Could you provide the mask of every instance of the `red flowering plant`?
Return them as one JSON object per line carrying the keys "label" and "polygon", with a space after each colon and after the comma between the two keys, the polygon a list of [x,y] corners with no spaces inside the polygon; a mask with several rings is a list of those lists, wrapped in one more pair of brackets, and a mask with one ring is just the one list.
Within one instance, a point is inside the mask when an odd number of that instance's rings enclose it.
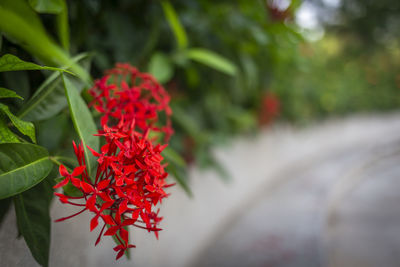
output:
{"label": "red flowering plant", "polygon": [[96,81],[93,87],[89,92],[94,98],[90,105],[101,114],[100,122],[101,128],[95,136],[104,137],[105,141],[98,152],[88,146],[92,154],[98,160],[94,178],[89,175],[90,171],[86,164],[84,148],[82,144],[77,145],[73,143],[74,151],[79,164],[70,174],[64,165],[60,165],[59,169],[60,175],[65,178],[53,188],[62,187],[70,183],[73,187],[81,192],[81,196],[68,196],[67,194],[55,193],[62,203],[81,207],[81,210],[74,214],[57,220],[62,221],[73,217],[87,210],[95,214],[90,223],[91,232],[101,223],[101,229],[95,245],[99,243],[102,236],[114,236],[117,246],[113,249],[118,252],[116,258],[120,258],[128,248],[135,247],[129,240],[128,226],[133,226],[155,233],[156,238],[160,229],[158,225],[162,219],[158,214],[159,210],[157,206],[168,194],[163,190],[172,185],[165,182],[168,174],[165,170],[166,164],[162,164],[163,158],[161,153],[165,147],[173,131],[171,127],[170,117],[172,112],[169,106],[169,95],[161,85],[149,74],[140,72],[134,67],[127,64],[117,64],[115,68],[106,72],[104,77]]}

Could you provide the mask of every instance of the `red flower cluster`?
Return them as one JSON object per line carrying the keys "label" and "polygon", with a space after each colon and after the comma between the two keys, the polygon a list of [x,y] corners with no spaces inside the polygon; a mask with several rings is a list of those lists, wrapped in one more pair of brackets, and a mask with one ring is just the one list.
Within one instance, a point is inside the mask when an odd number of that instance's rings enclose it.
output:
{"label": "red flower cluster", "polygon": [[[166,142],[173,132],[170,119],[172,112],[169,106],[170,97],[163,87],[149,74],[145,73],[141,73],[134,67],[127,64],[117,64],[115,68],[107,71],[105,76],[96,82],[95,85],[89,92],[94,98],[92,104],[96,110],[103,114],[101,121],[102,126],[106,124],[110,118],[115,122],[119,122],[122,118],[127,122],[135,121],[136,129],[143,132],[148,129],[155,132],[164,132]],[[164,123],[161,123],[160,119],[164,119]]]}
{"label": "red flower cluster", "polygon": [[[169,95],[149,74],[141,73],[135,68],[127,64],[117,64],[116,68],[107,72],[105,77],[97,81],[90,92],[94,97],[93,105],[95,109],[102,113],[101,122],[102,130],[96,135],[105,137],[105,143],[99,152],[89,149],[96,158],[98,163],[95,177],[89,177],[85,162],[83,145],[76,146],[73,142],[74,149],[79,165],[70,174],[62,164],[59,170],[64,179],[54,187],[56,188],[64,186],[69,182],[82,193],[82,196],[74,197],[56,193],[62,203],[81,206],[82,210],[70,216],[62,218],[57,221],[68,219],[88,210],[95,214],[90,223],[91,231],[97,227],[99,223],[104,223],[95,244],[97,245],[103,235],[115,236],[119,244],[113,249],[118,252],[116,259],[120,258],[128,248],[136,247],[129,242],[129,235],[126,227],[131,225],[154,232],[157,238],[159,229],[157,226],[162,219],[154,209],[167,195],[164,189],[169,186],[165,181],[168,174],[165,172],[161,154],[166,145],[155,144],[160,136],[149,138],[149,134],[163,133],[166,141],[173,132],[170,123]],[[160,116],[164,113],[164,125],[161,125]]]}

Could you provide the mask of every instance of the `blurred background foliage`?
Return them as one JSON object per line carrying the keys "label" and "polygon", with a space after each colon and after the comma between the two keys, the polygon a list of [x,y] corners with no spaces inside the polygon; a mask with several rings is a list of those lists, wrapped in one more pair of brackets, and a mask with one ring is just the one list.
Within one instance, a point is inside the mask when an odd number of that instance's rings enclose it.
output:
{"label": "blurred background foliage", "polygon": [[[129,62],[141,70],[151,72],[162,82],[172,96],[173,120],[176,133],[171,141],[171,147],[181,155],[187,163],[195,162],[202,167],[216,167],[224,177],[224,172],[218,165],[210,152],[215,145],[226,143],[227,137],[240,133],[254,133],[259,126],[280,120],[303,124],[330,116],[340,116],[354,112],[384,111],[398,108],[400,100],[399,43],[399,2],[394,0],[376,1],[312,0],[308,1],[290,0],[222,0],[218,1],[202,0],[176,0],[171,2],[150,0],[126,0],[104,1],[95,0],[67,1],[29,1],[31,5],[38,12],[51,40],[56,40],[71,56],[88,51],[91,55],[91,75],[95,78],[101,76],[103,71],[110,68],[117,62]],[[55,130],[68,128],[68,120],[60,108],[57,117],[34,119],[38,132],[38,140],[50,150],[58,149],[61,143],[69,145],[71,137],[66,139],[66,134]],[[27,99],[34,93],[46,75],[35,72],[18,72],[0,76],[0,85],[17,90],[19,94]],[[36,60],[53,66],[61,63],[48,61],[15,45],[12,38],[2,38],[1,54],[12,53],[26,60]],[[305,29],[297,19],[298,14],[307,5],[312,7],[318,19],[315,29]],[[166,156],[175,163],[169,169],[184,182],[185,163],[173,151]],[[319,38],[308,38],[314,30],[320,33]],[[18,109],[18,101],[11,100],[11,105]],[[54,123],[59,124],[59,128],[53,128]],[[54,5],[42,6],[44,2]]]}

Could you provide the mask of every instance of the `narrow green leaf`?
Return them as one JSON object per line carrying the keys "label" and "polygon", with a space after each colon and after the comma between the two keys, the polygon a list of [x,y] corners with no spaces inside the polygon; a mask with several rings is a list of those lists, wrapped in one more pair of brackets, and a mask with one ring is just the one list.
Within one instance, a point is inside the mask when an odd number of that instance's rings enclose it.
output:
{"label": "narrow green leaf", "polygon": [[70,74],[74,75],[74,73],[64,69],[52,67],[42,66],[29,62],[24,61],[13,55],[9,54],[4,54],[0,59],[0,72],[9,71],[31,70],[46,70],[57,71],[66,72]]}
{"label": "narrow green leaf", "polygon": [[[67,106],[67,101],[65,97],[64,87],[60,76],[60,72],[55,72],[46,79],[21,109],[17,115],[21,118],[31,121],[42,120],[47,119],[55,115]],[[77,56],[72,59],[72,63],[80,62],[84,65],[90,65],[90,59],[89,54],[84,53]],[[86,82],[74,76],[70,78],[70,79],[80,91],[86,86]]]}
{"label": "narrow green leaf", "polygon": [[19,141],[19,140],[15,134],[8,128],[5,118],[5,115],[0,113],[0,144],[3,143],[18,143]]}
{"label": "narrow green leaf", "polygon": [[62,75],[63,82],[69,106],[71,117],[76,131],[81,140],[82,144],[84,148],[85,155],[87,168],[90,173],[96,162],[96,159],[91,153],[87,147],[88,146],[97,151],[99,150],[99,138],[93,135],[97,133],[96,126],[92,116],[86,104],[73,84],[66,76]]}
{"label": "narrow green leaf", "polygon": [[166,171],[172,175],[173,177],[177,182],[185,191],[190,198],[191,196],[192,198],[193,194],[188,184],[187,179],[187,175],[184,168],[180,168],[173,164],[169,164],[166,168]]}
{"label": "narrow green leaf", "polygon": [[51,182],[46,178],[44,181],[32,188],[14,197],[14,202],[18,229],[24,238],[33,256],[38,263],[43,266],[48,266],[49,257],[51,224],[49,210],[53,191]]}
{"label": "narrow green leaf", "polygon": [[179,49],[185,49],[188,45],[188,40],[187,35],[184,29],[179,20],[179,18],[176,12],[173,7],[170,3],[169,1],[163,1],[161,2],[164,13],[169,24],[175,36],[177,43]]}
{"label": "narrow green leaf", "polygon": [[0,111],[1,111],[6,115],[7,115],[13,124],[19,131],[25,135],[29,136],[31,140],[35,143],[36,143],[35,129],[33,123],[24,121],[20,119],[12,113],[6,105],[0,103]]}
{"label": "narrow green leaf", "polygon": [[161,83],[165,83],[169,81],[172,77],[174,69],[172,64],[169,58],[164,54],[159,52],[160,53],[156,53],[151,57],[149,65],[149,72]]}
{"label": "narrow green leaf", "polygon": [[214,69],[229,75],[233,76],[237,73],[237,69],[236,65],[229,60],[212,51],[206,49],[200,48],[192,48],[187,51],[187,56],[188,58],[203,64]]}
{"label": "narrow green leaf", "polygon": [[11,205],[11,202],[12,198],[8,198],[0,200],[0,228],[1,226],[1,225],[5,216],[7,213]]}
{"label": "narrow green leaf", "polygon": [[5,88],[0,87],[0,98],[18,98],[22,100],[23,100],[23,97],[19,96],[16,92]]}
{"label": "narrow green leaf", "polygon": [[185,160],[174,150],[168,146],[162,152],[162,154],[168,163],[172,163],[171,162],[180,167],[185,167],[186,165]]}
{"label": "narrow green leaf", "polygon": [[70,47],[69,32],[68,13],[68,9],[65,0],[58,0],[56,1],[60,1],[63,7],[61,12],[57,15],[57,33],[63,48],[68,52]]}
{"label": "narrow green leaf", "polygon": [[39,13],[57,14],[61,12],[62,11],[64,7],[63,4],[63,0],[29,0],[29,3],[34,10]]}
{"label": "narrow green leaf", "polygon": [[48,151],[42,147],[36,145],[24,143],[7,143],[5,144],[0,144],[0,199],[6,198],[22,192],[32,187],[44,179],[48,175],[52,168],[52,164],[48,157]]}
{"label": "narrow green leaf", "polygon": [[186,112],[180,107],[178,105],[174,105],[172,108],[174,112],[173,113],[172,117],[174,122],[178,124],[186,132],[193,138],[197,141],[195,142],[200,142],[204,141],[205,137],[205,132],[201,130],[199,125],[190,113]]}

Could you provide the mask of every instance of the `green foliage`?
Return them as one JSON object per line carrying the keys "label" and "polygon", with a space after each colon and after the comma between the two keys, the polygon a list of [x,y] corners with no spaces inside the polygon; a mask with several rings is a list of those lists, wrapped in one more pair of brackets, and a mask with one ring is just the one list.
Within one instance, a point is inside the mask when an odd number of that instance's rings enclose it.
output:
{"label": "green foliage", "polygon": [[20,119],[13,114],[11,112],[8,107],[8,106],[5,105],[0,103],[0,112],[3,112],[11,121],[14,126],[23,134],[29,136],[30,139],[35,143],[36,143],[35,129],[34,126],[31,122],[27,122]]}
{"label": "green foliage", "polygon": [[3,98],[18,98],[22,100],[23,100],[23,97],[19,96],[18,94],[11,90],[4,88],[0,87],[0,99]]}
{"label": "green foliage", "polygon": [[18,229],[21,234],[24,238],[33,256],[38,263],[43,266],[48,266],[50,243],[51,238],[50,235],[51,223],[49,211],[50,204],[52,199],[53,191],[52,187],[54,184],[51,179],[54,178],[50,175],[44,181],[32,188],[14,197],[14,203]]}
{"label": "green foliage", "polygon": [[174,66],[173,66],[171,61],[165,54],[161,53],[155,53],[150,60],[148,70],[148,72],[152,74],[160,83],[165,83],[169,81],[172,78],[174,70]]}
{"label": "green foliage", "polygon": [[52,164],[48,157],[48,152],[42,147],[35,145],[23,143],[8,143],[4,144],[0,144],[0,200],[20,193],[32,187],[40,182],[48,175],[52,168]]}
{"label": "green foliage", "polygon": [[2,223],[11,205],[12,199],[13,198],[8,198],[0,200],[0,229],[2,225]]}
{"label": "green foliage", "polygon": [[41,22],[39,16],[31,8],[27,1],[23,0],[3,0],[0,4],[0,31],[11,41],[19,45],[46,64],[51,65],[71,65],[71,71],[76,74],[84,80],[89,80],[89,76],[87,72],[78,65],[72,63],[67,53],[63,49],[53,42],[51,38],[47,33]]}
{"label": "green foliage", "polygon": [[64,50],[69,51],[70,49],[69,27],[68,16],[68,11],[66,3],[66,0],[60,0],[62,6],[62,10],[57,16],[57,33],[61,43]]}
{"label": "green foliage", "polygon": [[219,55],[214,52],[210,51],[206,49],[198,48],[192,48],[187,51],[187,57],[192,60],[196,61],[205,65],[209,66],[209,67],[222,72],[229,75],[233,76],[236,75],[237,71],[237,67],[230,61]]}
{"label": "green foliage", "polygon": [[24,61],[15,56],[10,54],[5,54],[7,55],[3,55],[0,59],[0,72],[9,71],[31,70],[46,70],[57,71],[66,72],[70,74],[74,74],[71,72],[63,69],[52,67],[40,66],[36,64]]}
{"label": "green foliage", "polygon": [[56,14],[62,12],[65,6],[65,4],[64,0],[29,0],[29,3],[34,10],[40,13],[52,13]]}
{"label": "green foliage", "polygon": [[86,104],[79,94],[78,89],[74,85],[67,77],[63,75],[62,78],[65,91],[66,98],[67,98],[72,121],[73,121],[74,127],[82,143],[84,150],[86,162],[86,166],[90,174],[96,163],[96,159],[91,153],[87,147],[88,146],[97,151],[99,150],[99,138],[93,135],[97,132],[97,129],[92,116]]}
{"label": "green foliage", "polygon": [[177,45],[179,49],[185,49],[188,45],[188,39],[185,30],[181,24],[177,14],[173,7],[170,3],[169,1],[162,1],[161,3],[166,18],[175,36]]}
{"label": "green foliage", "polygon": [[[22,107],[18,113],[19,117],[32,121],[47,119],[52,117],[58,113],[67,106],[67,101],[65,98],[64,88],[61,77],[61,73],[55,72],[46,79],[39,87],[32,96]],[[80,91],[86,86],[86,82],[76,77],[69,78],[78,89]],[[87,54],[82,54],[73,58],[72,61],[73,63],[78,62],[85,60],[88,56]]]}
{"label": "green foliage", "polygon": [[19,141],[18,137],[8,128],[7,121],[4,115],[0,113],[0,144],[3,143],[18,143]]}
{"label": "green foliage", "polygon": [[[351,53],[345,48],[349,46],[343,39],[339,39],[337,35],[330,35],[312,45],[304,44],[301,48],[301,52],[288,66],[291,70],[291,79],[287,79],[287,73],[284,68],[281,72],[276,73],[275,78],[271,85],[272,91],[282,100],[281,111],[281,116],[286,119],[297,123],[304,124],[317,119],[321,119],[331,115],[342,116],[350,113],[359,112],[384,111],[396,108],[400,105],[400,97],[398,93],[397,73],[400,71],[399,56],[395,49],[391,50],[380,50],[359,54],[359,52]],[[348,42],[354,42],[351,38]]]}

